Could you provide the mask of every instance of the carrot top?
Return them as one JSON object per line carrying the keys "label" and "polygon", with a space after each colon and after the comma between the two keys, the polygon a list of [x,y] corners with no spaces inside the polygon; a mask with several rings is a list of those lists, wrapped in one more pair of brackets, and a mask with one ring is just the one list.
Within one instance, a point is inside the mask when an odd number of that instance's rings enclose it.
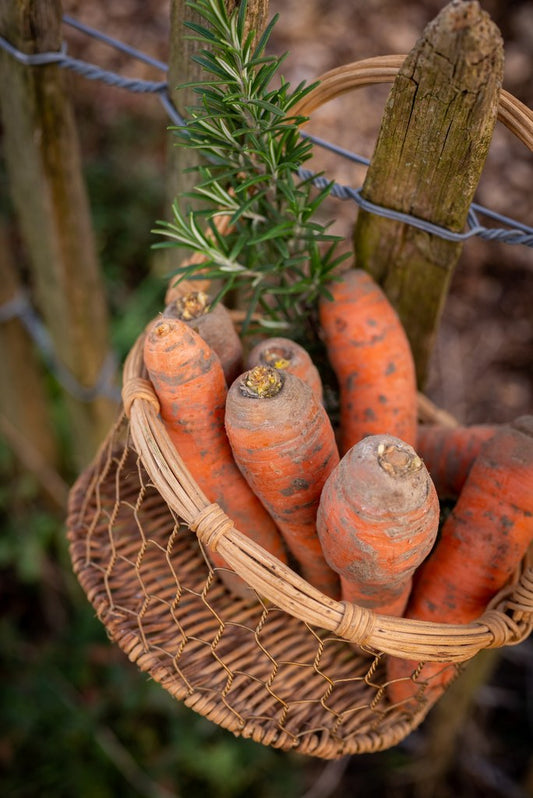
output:
{"label": "carrot top", "polygon": [[172,303],[176,317],[184,321],[190,321],[199,317],[209,312],[211,308],[208,295],[203,291],[191,291],[181,296],[178,296]]}
{"label": "carrot top", "polygon": [[323,388],[321,375],[307,349],[292,339],[278,336],[265,339],[258,342],[249,352],[246,361],[248,369],[258,365],[270,366],[279,370],[292,373],[304,380],[312,389],[321,404],[323,400]]}
{"label": "carrot top", "polygon": [[269,366],[257,366],[242,375],[239,381],[239,386],[241,393],[245,396],[256,398],[271,398],[277,395],[280,391],[283,385],[284,379],[281,373],[276,368]]}

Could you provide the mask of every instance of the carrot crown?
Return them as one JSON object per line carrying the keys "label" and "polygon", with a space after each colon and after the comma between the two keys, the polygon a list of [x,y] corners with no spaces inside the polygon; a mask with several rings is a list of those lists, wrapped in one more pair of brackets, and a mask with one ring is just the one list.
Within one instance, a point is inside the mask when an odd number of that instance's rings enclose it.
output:
{"label": "carrot crown", "polygon": [[378,445],[377,454],[377,460],[380,467],[396,479],[418,471],[422,468],[423,463],[420,457],[413,452],[394,444],[386,444],[382,443]]}
{"label": "carrot crown", "polygon": [[244,373],[240,379],[239,388],[243,396],[247,396],[251,398],[271,398],[277,395],[283,387],[284,380],[284,376],[278,369],[268,366],[263,366],[259,365]]}
{"label": "carrot crown", "polygon": [[263,351],[262,355],[262,359],[266,365],[277,369],[284,370],[288,368],[292,359],[293,359],[292,354],[289,350],[279,346],[271,346]]}
{"label": "carrot crown", "polygon": [[210,311],[210,307],[208,295],[202,291],[191,291],[174,300],[172,304],[173,313],[180,319],[184,321],[190,321],[196,319]]}

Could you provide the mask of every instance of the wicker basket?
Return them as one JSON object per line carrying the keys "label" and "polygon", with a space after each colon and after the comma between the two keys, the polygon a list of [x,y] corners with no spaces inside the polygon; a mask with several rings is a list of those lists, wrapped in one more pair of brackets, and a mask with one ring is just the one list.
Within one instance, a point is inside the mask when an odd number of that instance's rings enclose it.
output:
{"label": "wicker basket", "polygon": [[[159,417],[158,402],[143,366],[141,335],[125,363],[123,392],[124,410],[90,467],[79,477],[70,494],[68,532],[73,569],[110,636],[139,668],[188,706],[232,732],[264,744],[325,758],[382,750],[403,740],[423,719],[431,707],[421,683],[415,707],[390,704],[387,694],[386,657],[395,656],[417,661],[437,661],[459,673],[462,664],[484,648],[515,644],[523,640],[533,628],[533,556],[526,557],[509,585],[477,621],[466,625],[436,624],[383,616],[355,605],[329,599],[239,531],[217,505],[209,503],[171,443]],[[316,92],[307,98],[305,112],[349,88],[392,79],[403,58],[398,56],[364,61],[326,74]],[[203,553],[217,549],[234,570],[258,592],[253,604],[231,596]],[[525,141],[533,145],[533,114],[511,98],[505,123]],[[419,413],[432,415],[431,405],[421,397]]]}

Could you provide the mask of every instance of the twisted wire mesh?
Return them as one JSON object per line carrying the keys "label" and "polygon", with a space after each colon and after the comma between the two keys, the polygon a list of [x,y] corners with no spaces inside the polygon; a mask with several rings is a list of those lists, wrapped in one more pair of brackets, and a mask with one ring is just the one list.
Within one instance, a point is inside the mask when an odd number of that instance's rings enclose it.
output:
{"label": "twisted wire mesh", "polygon": [[81,476],[71,493],[68,530],[73,568],[109,634],[135,663],[185,704],[235,733],[272,746],[328,758],[384,748],[402,739],[426,713],[422,689],[417,712],[389,704],[384,654],[347,643],[335,635],[293,617],[259,596],[253,605],[230,595],[205,556],[198,539],[167,505],[153,486],[130,439],[127,421],[123,416],[111,433],[92,467]]}

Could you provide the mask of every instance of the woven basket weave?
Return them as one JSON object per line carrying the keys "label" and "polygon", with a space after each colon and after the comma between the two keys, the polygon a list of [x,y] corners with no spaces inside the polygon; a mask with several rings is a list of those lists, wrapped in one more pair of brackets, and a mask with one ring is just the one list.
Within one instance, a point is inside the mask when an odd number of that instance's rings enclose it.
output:
{"label": "woven basket weave", "polygon": [[[188,706],[230,731],[264,744],[325,758],[382,750],[401,741],[418,726],[431,707],[421,684],[415,708],[391,705],[386,692],[386,657],[395,656],[417,661],[437,661],[459,673],[462,664],[483,648],[517,644],[533,629],[533,557],[530,551],[511,581],[476,622],[465,625],[434,624],[379,615],[355,605],[329,599],[235,528],[230,519],[200,491],[161,424],[157,399],[143,367],[141,335],[129,354],[124,370],[123,393],[124,410],[90,467],[80,476],[71,491],[67,526],[73,569],[110,636],[137,666]],[[303,114],[349,88],[392,79],[402,60],[401,56],[367,60],[326,74],[316,91],[308,96]],[[234,570],[257,591],[257,600],[250,605],[230,594],[203,552],[217,549]],[[524,142],[533,147],[533,115],[511,97],[505,122]],[[420,396],[419,414],[428,418],[447,419]]]}

